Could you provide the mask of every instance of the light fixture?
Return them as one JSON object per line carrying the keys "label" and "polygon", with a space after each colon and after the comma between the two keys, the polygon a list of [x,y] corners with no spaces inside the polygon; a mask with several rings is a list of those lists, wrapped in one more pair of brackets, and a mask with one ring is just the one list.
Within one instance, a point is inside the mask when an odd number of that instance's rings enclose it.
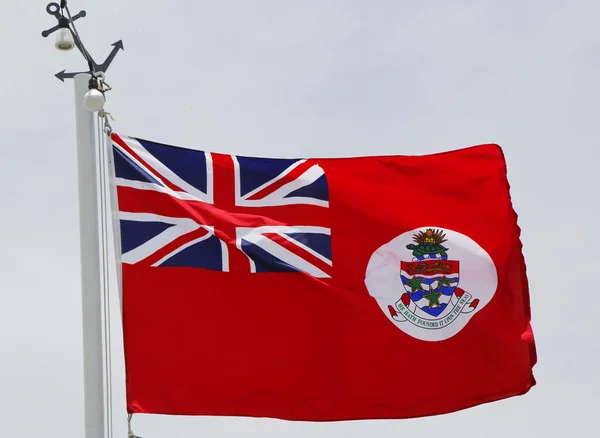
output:
{"label": "light fixture", "polygon": [[59,20],[59,27],[56,34],[55,47],[60,51],[68,51],[72,50],[75,46],[75,44],[72,33],[69,26],[69,20],[65,17],[61,17]]}
{"label": "light fixture", "polygon": [[96,112],[102,110],[104,106],[106,100],[103,89],[101,80],[96,77],[92,77],[89,82],[89,91],[85,94],[84,99],[84,106],[88,111],[92,112]]}

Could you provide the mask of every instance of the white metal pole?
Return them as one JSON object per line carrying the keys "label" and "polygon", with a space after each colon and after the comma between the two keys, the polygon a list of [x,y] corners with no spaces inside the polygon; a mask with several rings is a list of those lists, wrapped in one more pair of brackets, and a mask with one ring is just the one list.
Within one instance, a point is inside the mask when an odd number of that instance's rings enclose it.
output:
{"label": "white metal pole", "polygon": [[83,340],[84,375],[85,433],[85,438],[105,438],[104,406],[103,344],[100,257],[97,184],[96,141],[94,114],[86,110],[83,103],[84,97],[88,90],[89,74],[79,74],[74,77],[75,86],[76,127],[79,195],[80,227],[81,280],[82,294]]}

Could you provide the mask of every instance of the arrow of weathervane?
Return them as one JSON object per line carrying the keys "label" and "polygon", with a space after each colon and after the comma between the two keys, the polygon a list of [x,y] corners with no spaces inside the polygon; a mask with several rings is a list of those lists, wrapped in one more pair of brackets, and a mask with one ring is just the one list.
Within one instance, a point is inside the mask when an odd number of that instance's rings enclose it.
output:
{"label": "arrow of weathervane", "polygon": [[106,71],[116,56],[119,50],[124,50],[124,48],[122,40],[120,40],[112,44],[113,48],[112,50],[106,59],[103,63],[97,66],[99,71],[106,72]]}
{"label": "arrow of weathervane", "polygon": [[[94,61],[94,67],[95,71],[105,73],[109,66],[112,62],[116,56],[119,50],[124,50],[122,39],[112,44],[113,48],[111,52],[106,59],[102,64],[96,64]],[[55,75],[55,77],[63,82],[65,79],[69,79],[74,78],[77,74],[84,73],[90,73],[89,71],[85,72],[66,72],[63,70]]]}
{"label": "arrow of weathervane", "polygon": [[77,74],[84,73],[88,73],[89,75],[89,71],[87,72],[72,72],[66,73],[65,70],[62,70],[62,71],[56,74],[55,73],[55,77],[63,82],[64,82],[65,79],[69,79],[74,78]]}

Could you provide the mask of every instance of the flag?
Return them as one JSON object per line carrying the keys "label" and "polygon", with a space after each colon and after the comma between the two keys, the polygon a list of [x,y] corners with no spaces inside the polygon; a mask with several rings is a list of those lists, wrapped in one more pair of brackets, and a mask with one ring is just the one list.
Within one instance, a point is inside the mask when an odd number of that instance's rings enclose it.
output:
{"label": "flag", "polygon": [[511,202],[505,160],[500,146],[489,144],[424,156],[376,156],[345,158],[265,158],[240,156],[190,149],[112,134],[114,175],[111,180],[118,204],[127,404],[128,413],[265,417],[310,421],[411,418],[447,413],[527,393],[535,384],[532,369],[537,360],[530,320],[529,291],[517,217]]}

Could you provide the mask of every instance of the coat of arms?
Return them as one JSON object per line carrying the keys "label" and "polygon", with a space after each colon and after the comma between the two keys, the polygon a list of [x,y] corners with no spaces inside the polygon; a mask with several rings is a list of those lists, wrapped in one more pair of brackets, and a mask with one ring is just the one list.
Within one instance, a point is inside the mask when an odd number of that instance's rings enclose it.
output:
{"label": "coat of arms", "polygon": [[[370,259],[365,278],[365,283],[370,294],[377,302],[388,318],[394,322],[399,329],[416,338],[431,341],[444,340],[456,334],[465,326],[476,311],[481,310],[492,298],[497,288],[497,275],[495,266],[488,253],[469,237],[455,231],[433,227],[423,227],[404,233],[376,250]],[[466,273],[461,288],[461,266]]]}
{"label": "coat of arms", "polygon": [[405,292],[396,303],[396,308],[389,306],[391,317],[398,321],[408,321],[427,329],[439,329],[452,322],[460,313],[470,313],[478,307],[479,299],[473,299],[471,294],[458,287],[460,262],[456,260],[449,260],[447,252],[449,249],[442,245],[447,241],[446,236],[442,231],[429,228],[414,235],[412,240],[417,244],[410,244],[406,247],[411,250],[414,257],[411,262],[401,261],[400,273]]}

